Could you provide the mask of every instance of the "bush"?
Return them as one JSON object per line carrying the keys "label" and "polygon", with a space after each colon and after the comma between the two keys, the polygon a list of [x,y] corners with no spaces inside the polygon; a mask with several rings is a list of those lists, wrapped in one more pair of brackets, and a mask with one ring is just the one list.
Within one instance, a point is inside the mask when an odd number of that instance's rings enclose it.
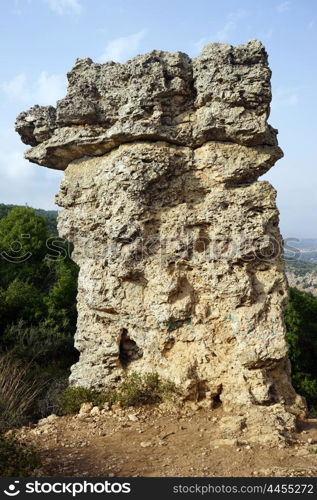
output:
{"label": "bush", "polygon": [[95,406],[101,406],[106,400],[105,395],[84,387],[67,387],[62,393],[59,397],[57,404],[62,414],[66,415],[78,413],[82,404],[84,403],[91,402]]}
{"label": "bush", "polygon": [[63,333],[55,327],[55,328],[44,323],[46,322],[41,323],[37,326],[28,326],[22,319],[18,322],[7,327],[4,332],[1,339],[2,344],[5,345],[8,352],[17,359],[23,360],[27,362],[35,362],[43,366],[44,371],[48,362],[58,361],[58,365],[68,367],[70,362],[75,363],[78,357],[73,346],[74,342],[72,333]]}
{"label": "bush", "polygon": [[114,403],[119,403],[123,407],[147,405],[161,402],[170,394],[175,391],[175,386],[171,383],[163,380],[155,373],[147,373],[142,376],[136,373],[132,373],[124,377],[116,390],[105,392],[99,392],[83,387],[69,387],[65,389],[59,398],[58,405],[60,411],[63,415],[78,413],[82,404],[90,402],[95,406],[101,407],[105,402]]}
{"label": "bush", "polygon": [[28,415],[31,411],[37,397],[43,389],[43,385],[37,381],[28,379],[28,375],[29,366],[22,367],[20,363],[11,359],[9,356],[2,356],[0,359],[0,431],[21,425],[26,422]]}
{"label": "bush", "polygon": [[132,373],[123,379],[116,392],[114,399],[120,403],[122,407],[136,406],[160,403],[167,395],[175,390],[175,388],[173,384],[167,381],[163,381],[156,373],[147,373],[142,376],[136,373]]}
{"label": "bush", "polygon": [[38,401],[38,408],[40,417],[44,418],[52,414],[61,415],[63,414],[60,408],[59,401],[63,393],[68,385],[68,378],[62,377],[52,381],[44,392],[41,396]]}
{"label": "bush", "polygon": [[23,444],[13,439],[0,434],[0,477],[26,477],[30,476],[34,469],[39,466],[39,460],[34,448]]}

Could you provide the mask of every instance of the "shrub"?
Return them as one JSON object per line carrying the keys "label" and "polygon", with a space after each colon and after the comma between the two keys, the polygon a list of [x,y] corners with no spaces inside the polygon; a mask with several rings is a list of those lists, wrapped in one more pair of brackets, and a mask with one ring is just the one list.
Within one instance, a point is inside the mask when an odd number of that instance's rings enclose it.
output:
{"label": "shrub", "polygon": [[11,359],[9,356],[2,356],[0,359],[0,431],[23,424],[26,420],[28,415],[32,408],[37,397],[43,389],[42,384],[35,380],[29,381],[28,374],[29,366],[22,367],[20,363]]}
{"label": "shrub", "polygon": [[142,376],[134,372],[124,378],[118,388],[115,395],[115,400],[119,402],[122,407],[136,406],[159,403],[166,397],[168,393],[173,392],[175,389],[174,385],[170,382],[164,381],[155,373],[147,373]]}
{"label": "shrub", "polygon": [[68,378],[62,377],[51,381],[47,389],[42,396],[38,399],[38,405],[39,415],[43,418],[48,416],[52,414],[61,415],[63,414],[61,410],[59,402],[61,397],[63,393],[66,389],[68,385]]}
{"label": "shrub", "polygon": [[26,477],[30,476],[34,469],[39,466],[39,459],[34,449],[13,439],[0,434],[0,477]]}
{"label": "shrub", "polygon": [[153,404],[160,402],[173,392],[175,392],[175,386],[170,382],[162,380],[156,373],[149,373],[142,375],[133,372],[123,378],[117,389],[106,392],[99,392],[83,387],[69,387],[64,390],[59,398],[58,405],[60,411],[63,415],[78,413],[82,404],[89,402],[96,406],[102,407],[105,402],[114,403],[120,403],[121,407],[137,406]]}
{"label": "shrub", "polygon": [[77,356],[73,344],[74,342],[72,334],[63,332],[56,328],[48,325],[43,322],[36,326],[28,326],[23,320],[19,320],[18,322],[7,327],[4,332],[1,339],[1,343],[6,346],[6,350],[17,359],[25,360],[27,362],[35,361],[38,365],[42,364],[45,369],[48,362],[56,361],[61,366],[69,366],[69,362],[77,362]]}
{"label": "shrub", "polygon": [[61,413],[65,415],[78,413],[82,404],[84,403],[91,402],[95,406],[100,406],[107,400],[103,394],[84,387],[67,387],[61,394],[58,399],[57,403]]}

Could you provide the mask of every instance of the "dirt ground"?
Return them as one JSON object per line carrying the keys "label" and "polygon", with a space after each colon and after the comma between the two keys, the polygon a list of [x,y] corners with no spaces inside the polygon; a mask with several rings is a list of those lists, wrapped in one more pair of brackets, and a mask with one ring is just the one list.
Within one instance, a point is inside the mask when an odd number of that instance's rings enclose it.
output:
{"label": "dirt ground", "polygon": [[221,409],[214,410],[198,409],[194,411],[172,412],[163,411],[158,407],[144,407],[139,409],[131,408],[126,410],[118,409],[107,411],[93,415],[87,413],[66,417],[51,416],[40,422],[37,426],[25,427],[17,433],[22,441],[31,442],[38,448],[42,462],[41,468],[35,474],[39,476],[98,477],[151,477],[160,476],[201,477],[241,477],[258,476],[317,477],[317,419],[309,419],[302,423],[300,432],[294,436],[294,443],[285,447],[280,445],[273,449],[250,445],[237,442],[228,446],[214,446],[213,441],[221,415]]}

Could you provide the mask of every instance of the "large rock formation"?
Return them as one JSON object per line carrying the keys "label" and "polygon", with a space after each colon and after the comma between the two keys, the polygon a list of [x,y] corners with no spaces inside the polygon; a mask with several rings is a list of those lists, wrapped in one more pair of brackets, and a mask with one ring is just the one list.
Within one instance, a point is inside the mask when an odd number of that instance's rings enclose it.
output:
{"label": "large rock formation", "polygon": [[56,108],[36,106],[18,116],[16,127],[24,142],[33,146],[25,155],[31,162],[66,171],[56,202],[65,209],[59,215],[59,233],[74,243],[73,258],[80,266],[76,344],[81,360],[72,368],[71,383],[98,388],[114,385],[126,371],[155,372],[176,383],[185,398],[205,401],[209,405],[221,402],[228,413],[225,427],[237,433],[248,430],[249,439],[280,439],[295,428],[295,420],[303,405],[291,386],[287,347],[284,337],[283,309],[288,296],[281,252],[282,248],[274,190],[268,182],[258,182],[258,177],[268,171],[282,155],[276,139],[277,131],[267,124],[271,97],[270,72],[264,47],[257,40],[234,48],[225,44],[208,44],[198,58],[190,59],[186,54],[155,51],[123,63],[96,64],[89,59],[79,59],[68,76],[69,84],[67,96],[58,102]]}

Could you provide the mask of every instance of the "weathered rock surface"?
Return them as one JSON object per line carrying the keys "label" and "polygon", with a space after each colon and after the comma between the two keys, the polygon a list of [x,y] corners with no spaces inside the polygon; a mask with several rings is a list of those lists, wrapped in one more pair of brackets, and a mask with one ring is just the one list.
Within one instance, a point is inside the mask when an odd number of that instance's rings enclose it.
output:
{"label": "weathered rock surface", "polygon": [[68,75],[69,84],[67,96],[58,102],[56,108],[35,106],[26,113],[21,113],[17,119],[16,128],[25,143],[34,146],[25,156],[31,161],[51,168],[65,169],[70,162],[85,155],[100,155],[125,142],[147,139],[153,141],[162,140],[177,145],[196,147],[213,140],[233,142],[243,145],[276,145],[276,132],[266,124],[271,97],[270,76],[265,49],[258,41],[251,41],[245,46],[234,47],[224,44],[211,44],[206,46],[199,57],[191,60],[186,54],[179,52],[173,54],[155,50],[149,54],[138,56],[125,64],[108,63],[104,64],[93,63],[91,59],[78,59],[73,69]]}
{"label": "weathered rock surface", "polygon": [[216,405],[220,401],[230,414],[244,416],[240,431],[247,427],[250,441],[260,439],[259,422],[264,440],[279,440],[295,429],[296,416],[306,408],[291,386],[283,319],[283,309],[287,300],[287,287],[281,253],[281,244],[274,190],[269,183],[256,180],[283,155],[276,141],[276,131],[267,124],[271,97],[270,76],[265,49],[257,40],[235,48],[225,44],[207,45],[200,56],[192,60],[185,54],[156,51],[135,58],[124,64],[95,64],[89,59],[78,60],[70,73],[68,95],[53,107],[35,107],[17,118],[17,129],[23,141],[33,146],[25,155],[29,160],[52,168],[67,169],[56,202],[65,209],[59,215],[59,233],[74,243],[73,259],[80,265],[76,346],[81,353],[79,362],[72,368],[72,384],[101,388],[115,384],[126,371],[156,372],[180,386],[184,397]]}

